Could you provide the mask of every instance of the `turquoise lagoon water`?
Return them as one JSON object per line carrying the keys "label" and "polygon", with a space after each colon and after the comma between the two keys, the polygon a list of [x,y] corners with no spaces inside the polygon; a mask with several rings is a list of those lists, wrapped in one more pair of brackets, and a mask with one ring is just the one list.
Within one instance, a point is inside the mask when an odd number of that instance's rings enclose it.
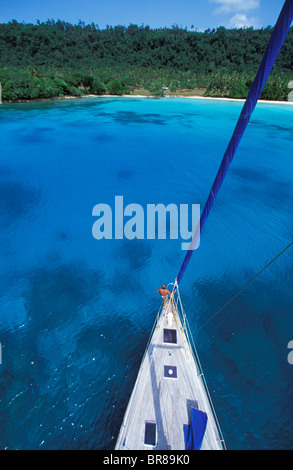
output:
{"label": "turquoise lagoon water", "polygon": [[[0,367],[0,449],[113,449],[127,404],[160,302],[156,289],[163,283],[174,282],[184,256],[180,240],[95,240],[92,235],[92,208],[100,202],[113,206],[115,195],[123,195],[125,204],[173,203],[204,204],[242,107],[242,102],[195,99],[90,98],[32,104],[2,105],[0,111],[1,157],[0,210],[1,256],[0,279],[0,340],[2,347],[2,363]],[[181,294],[192,330],[196,332],[213,314],[293,239],[292,201],[293,197],[293,108],[284,104],[259,103],[202,234],[200,247],[194,254],[181,285]],[[288,449],[293,447],[292,427],[293,413],[292,405],[293,367],[287,360],[289,341],[293,339],[292,251],[288,251],[231,304],[195,334],[195,341],[226,443],[229,449]]]}

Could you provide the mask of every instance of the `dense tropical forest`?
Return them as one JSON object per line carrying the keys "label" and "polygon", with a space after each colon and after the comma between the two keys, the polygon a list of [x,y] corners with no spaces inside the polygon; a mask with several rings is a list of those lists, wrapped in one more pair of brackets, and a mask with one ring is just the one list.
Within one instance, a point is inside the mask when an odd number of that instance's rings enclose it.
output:
{"label": "dense tropical forest", "polygon": [[[238,29],[227,29],[221,27],[203,32],[197,32],[193,26],[190,31],[174,24],[171,28],[152,29],[143,25],[118,26],[101,29],[96,24],[86,25],[81,21],[76,25],[61,21],[49,20],[35,24],[26,24],[14,20],[0,25],[0,80],[3,100],[49,99],[68,95],[77,96],[88,94],[113,94],[117,95],[135,93],[158,96],[166,94],[201,94],[207,96],[242,98],[246,97],[271,35],[273,27],[256,30],[252,28]],[[261,99],[288,100],[288,82],[293,79],[293,28],[291,28],[268,81],[261,95]]]}

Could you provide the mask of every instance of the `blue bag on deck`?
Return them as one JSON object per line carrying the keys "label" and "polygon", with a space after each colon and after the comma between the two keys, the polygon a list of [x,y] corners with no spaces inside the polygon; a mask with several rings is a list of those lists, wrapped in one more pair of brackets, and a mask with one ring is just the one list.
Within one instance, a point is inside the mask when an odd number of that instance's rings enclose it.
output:
{"label": "blue bag on deck", "polygon": [[207,422],[207,414],[197,409],[192,407],[191,410],[191,421],[190,425],[184,425],[183,429],[185,441],[185,450],[200,450],[204,436],[206,428]]}

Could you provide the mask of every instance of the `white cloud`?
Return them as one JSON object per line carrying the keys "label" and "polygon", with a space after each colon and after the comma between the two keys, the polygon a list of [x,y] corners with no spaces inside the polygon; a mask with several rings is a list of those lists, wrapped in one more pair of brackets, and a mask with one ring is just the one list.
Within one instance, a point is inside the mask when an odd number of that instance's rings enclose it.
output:
{"label": "white cloud", "polygon": [[251,26],[255,29],[257,29],[261,27],[260,20],[256,17],[252,17],[248,18],[246,14],[242,13],[236,13],[230,20],[228,24],[228,28],[240,28],[251,27]]}
{"label": "white cloud", "polygon": [[237,28],[252,27],[256,29],[261,28],[261,23],[259,19],[255,16],[248,16],[248,13],[259,8],[261,0],[209,0],[218,6],[213,13],[219,15],[227,15],[232,16],[229,21],[223,21],[224,25],[226,22],[226,27],[231,28]]}
{"label": "white cloud", "polygon": [[213,12],[217,14],[228,13],[234,13],[245,12],[258,8],[260,5],[260,0],[212,0],[212,2],[217,4],[220,6]]}

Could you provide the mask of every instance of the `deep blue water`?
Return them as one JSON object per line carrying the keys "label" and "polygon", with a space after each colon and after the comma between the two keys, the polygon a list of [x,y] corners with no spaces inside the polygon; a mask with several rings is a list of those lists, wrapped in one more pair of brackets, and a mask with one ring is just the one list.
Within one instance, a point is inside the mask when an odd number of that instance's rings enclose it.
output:
{"label": "deep blue water", "polygon": [[[30,104],[2,105],[0,109],[0,237],[0,341],[2,345],[2,363],[0,367],[0,449],[113,449],[124,413],[160,302],[156,289],[163,283],[174,282],[184,256],[180,240],[95,240],[92,235],[92,208],[99,203],[114,204],[114,195],[123,195],[125,204],[174,203],[204,204],[242,107],[242,102],[194,99],[87,98],[75,100]],[[194,333],[248,281],[293,240],[292,202],[293,198],[293,107],[283,104],[259,103],[202,234],[200,247],[194,254],[181,285],[181,294],[191,327]],[[293,366],[288,363],[288,342],[293,339],[292,247],[231,304],[195,334],[195,341],[228,449],[289,449],[293,447]]]}

